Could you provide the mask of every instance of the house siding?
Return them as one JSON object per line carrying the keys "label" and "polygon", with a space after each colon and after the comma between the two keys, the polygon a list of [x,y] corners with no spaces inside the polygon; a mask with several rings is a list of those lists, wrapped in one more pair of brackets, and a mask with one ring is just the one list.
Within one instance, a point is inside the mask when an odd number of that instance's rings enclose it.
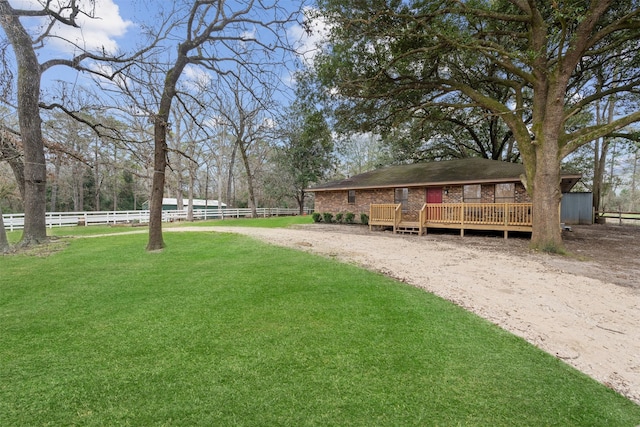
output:
{"label": "house siding", "polygon": [[[351,212],[356,215],[358,221],[361,213],[369,214],[370,204],[387,204],[394,203],[394,188],[384,188],[386,189],[355,190],[355,203],[348,203],[348,191],[344,190],[315,192],[315,211],[322,213],[328,212],[333,214]],[[408,209],[412,211],[420,210],[426,199],[426,187],[408,188]],[[463,186],[459,185],[443,186],[443,203],[463,203]],[[482,184],[481,189],[481,203],[493,203],[495,199],[495,184]],[[515,187],[515,203],[527,203],[532,202],[521,182],[516,182]]]}
{"label": "house siding", "polygon": [[394,189],[377,189],[373,190],[355,190],[355,203],[352,204],[348,203],[348,191],[336,191],[318,192],[315,196],[315,206],[314,210],[321,213],[328,212],[333,214],[351,212],[356,215],[356,220],[358,220],[361,213],[369,214],[370,204],[378,204],[393,203],[394,199]]}

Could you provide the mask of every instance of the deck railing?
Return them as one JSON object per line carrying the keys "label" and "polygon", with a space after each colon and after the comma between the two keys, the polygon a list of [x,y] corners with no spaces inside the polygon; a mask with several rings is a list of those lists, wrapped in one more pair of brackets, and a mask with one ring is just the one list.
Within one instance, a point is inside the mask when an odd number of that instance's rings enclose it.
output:
{"label": "deck railing", "polygon": [[370,207],[369,222],[370,230],[372,226],[391,226],[396,227],[401,220],[402,213],[401,204],[372,204]]}
{"label": "deck railing", "polygon": [[532,222],[532,203],[457,203],[455,204],[426,204],[426,223],[440,224],[481,225],[498,225],[507,227],[512,226],[531,226]]}
{"label": "deck railing", "polygon": [[419,223],[420,225],[424,225],[426,223],[427,213],[427,204],[425,203],[422,207],[419,213]]}
{"label": "deck railing", "polygon": [[[424,204],[418,214],[420,230],[428,228],[449,228],[472,229],[524,231],[529,230],[532,224],[532,203],[452,203],[450,204]],[[393,226],[395,231],[402,221],[402,206],[394,204],[376,204],[370,206],[370,213],[369,226]]]}
{"label": "deck railing", "polygon": [[394,226],[394,232],[398,226],[402,221],[402,204],[398,204],[395,209],[394,215],[395,219]]}

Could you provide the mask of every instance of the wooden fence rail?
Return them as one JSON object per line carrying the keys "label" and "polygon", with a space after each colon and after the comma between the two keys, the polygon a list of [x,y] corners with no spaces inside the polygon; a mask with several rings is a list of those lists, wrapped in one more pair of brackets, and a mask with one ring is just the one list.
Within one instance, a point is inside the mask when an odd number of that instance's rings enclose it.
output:
{"label": "wooden fence rail", "polygon": [[611,211],[604,211],[602,212],[598,212],[598,216],[603,218],[614,219],[618,220],[619,225],[622,225],[626,220],[634,222],[640,220],[640,212],[633,212]]}
{"label": "wooden fence rail", "polygon": [[[70,226],[108,225],[140,223],[149,223],[149,210],[136,210],[134,211],[107,211],[85,212],[52,212],[46,213],[46,224],[48,228]],[[250,217],[252,214],[250,209],[193,209],[193,220],[203,220]],[[3,214],[4,228],[10,231],[23,229],[24,225],[24,213],[16,214]],[[299,215],[299,209],[279,208],[257,208],[258,217],[294,215]],[[163,222],[172,222],[188,219],[188,210],[184,210],[171,210],[163,211],[162,218]],[[304,213],[311,213],[307,208]]]}

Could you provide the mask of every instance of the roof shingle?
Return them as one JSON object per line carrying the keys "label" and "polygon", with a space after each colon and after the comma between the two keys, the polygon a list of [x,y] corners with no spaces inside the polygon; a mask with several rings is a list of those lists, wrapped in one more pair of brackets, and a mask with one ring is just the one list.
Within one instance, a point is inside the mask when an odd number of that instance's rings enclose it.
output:
{"label": "roof shingle", "polygon": [[[307,190],[314,192],[338,190],[401,187],[479,183],[520,181],[524,177],[525,171],[523,164],[511,163],[480,158],[466,158],[454,160],[392,166],[374,170],[348,178],[319,185]],[[581,178],[579,174],[563,174],[563,178],[572,178],[573,184]]]}

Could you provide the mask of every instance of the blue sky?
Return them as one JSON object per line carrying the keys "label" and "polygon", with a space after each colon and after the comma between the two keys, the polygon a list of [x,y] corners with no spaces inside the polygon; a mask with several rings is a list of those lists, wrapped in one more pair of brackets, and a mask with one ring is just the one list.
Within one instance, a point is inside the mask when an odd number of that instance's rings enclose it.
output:
{"label": "blue sky", "polygon": [[[171,6],[175,3],[169,0],[94,0],[96,18],[80,17],[81,29],[58,25],[53,32],[58,38],[50,38],[38,52],[41,61],[51,58],[70,58],[84,49],[91,51],[105,51],[110,53],[134,51],[142,40],[141,31],[145,25],[158,28],[158,12]],[[64,67],[54,67],[43,75],[43,90],[60,85],[60,81],[67,81],[73,86],[91,84],[89,79]],[[290,39],[299,40],[300,51],[308,51],[316,39],[307,37],[299,25],[291,24],[287,29],[287,35]],[[29,9],[36,8],[46,0],[10,0],[12,7]],[[184,84],[190,79],[201,79],[204,72],[193,67],[185,71],[181,79]],[[23,23],[33,34],[37,33],[42,21],[37,18],[23,19]],[[300,7],[301,2],[286,0],[279,3],[291,11]],[[290,79],[289,70],[283,69],[281,77],[286,84]],[[169,55],[176,50],[173,46],[166,50]],[[80,3],[91,4],[90,0],[79,0]],[[53,0],[53,3],[64,2],[69,0]],[[76,46],[67,42],[63,40],[71,40]]]}

